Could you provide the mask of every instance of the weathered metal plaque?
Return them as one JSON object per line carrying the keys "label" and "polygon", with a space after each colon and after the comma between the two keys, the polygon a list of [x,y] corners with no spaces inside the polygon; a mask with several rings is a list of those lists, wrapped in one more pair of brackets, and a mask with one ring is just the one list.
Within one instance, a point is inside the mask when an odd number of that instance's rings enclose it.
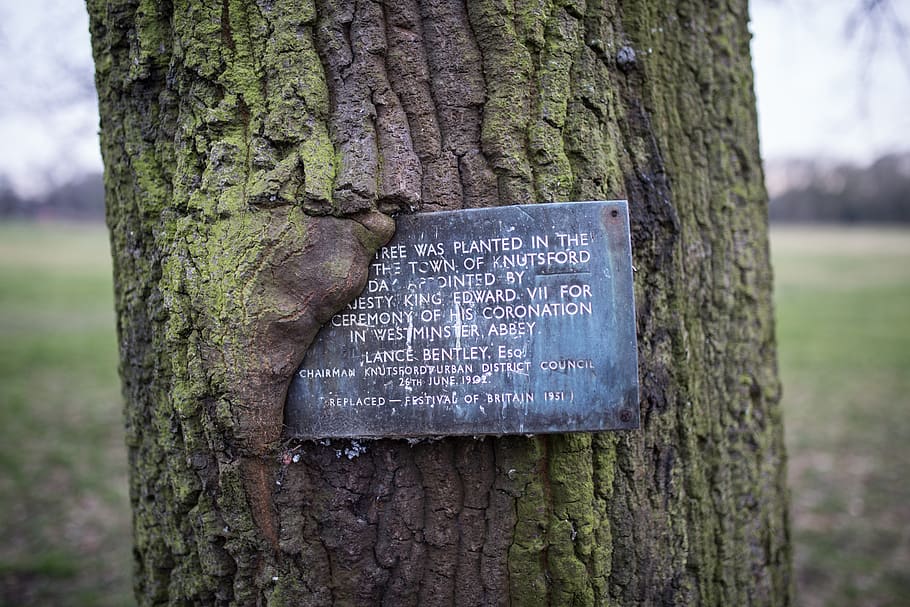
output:
{"label": "weathered metal plaque", "polygon": [[364,293],[324,325],[291,384],[286,409],[288,432],[297,437],[400,437],[568,432],[634,428],[639,426],[637,357],[628,212],[626,201],[526,205],[399,216],[394,239],[375,256]]}

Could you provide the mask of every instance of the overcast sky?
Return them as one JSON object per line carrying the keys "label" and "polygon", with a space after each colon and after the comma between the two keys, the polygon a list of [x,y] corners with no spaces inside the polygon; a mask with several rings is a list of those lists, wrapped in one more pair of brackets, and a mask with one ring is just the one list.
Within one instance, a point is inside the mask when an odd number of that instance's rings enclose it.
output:
{"label": "overcast sky", "polygon": [[22,194],[39,191],[87,170],[100,170],[101,163],[97,137],[98,123],[96,101],[94,97],[92,59],[84,4],[77,0],[42,0],[38,2],[19,2],[15,0],[0,0],[0,143],[0,176],[7,176]]}
{"label": "overcast sky", "polygon": [[[753,0],[752,11],[753,50],[763,155],[768,159],[792,157],[821,157],[865,163],[884,153],[910,149],[910,39],[902,49],[893,29],[902,23],[910,33],[910,1],[891,0],[898,14],[882,21],[878,31],[867,18],[848,36],[849,15],[865,0]],[[88,170],[101,170],[96,131],[98,123],[92,80],[92,63],[84,5],[76,0],[44,0],[40,2],[0,1],[0,176],[6,176],[21,194],[34,193]]]}
{"label": "overcast sky", "polygon": [[857,8],[870,0],[752,0],[753,53],[762,151],[766,159],[789,157],[827,157],[864,163],[888,152],[910,150],[910,39],[900,39],[897,30],[903,27],[910,37],[910,1],[896,0],[880,5],[894,10],[877,16],[857,14]]}

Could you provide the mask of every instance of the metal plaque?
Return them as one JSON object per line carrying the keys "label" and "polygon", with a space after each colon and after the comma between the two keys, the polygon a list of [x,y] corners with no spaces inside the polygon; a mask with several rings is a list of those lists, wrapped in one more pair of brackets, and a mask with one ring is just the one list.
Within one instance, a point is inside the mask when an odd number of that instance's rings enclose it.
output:
{"label": "metal plaque", "polygon": [[299,437],[411,437],[448,435],[523,434],[636,428],[639,424],[637,355],[628,210],[626,201],[525,205],[398,216],[395,237],[373,258],[367,286],[360,297],[330,319],[311,346],[289,389],[285,421],[291,435]]}

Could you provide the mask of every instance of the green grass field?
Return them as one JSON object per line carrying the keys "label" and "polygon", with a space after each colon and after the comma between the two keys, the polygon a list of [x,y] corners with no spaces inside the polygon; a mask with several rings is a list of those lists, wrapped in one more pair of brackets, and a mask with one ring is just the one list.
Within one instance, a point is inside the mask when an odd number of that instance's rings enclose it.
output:
{"label": "green grass field", "polygon": [[[910,605],[910,249],[910,230],[799,229],[775,229],[772,239],[777,288],[778,333],[790,467],[799,605]],[[0,605],[130,605],[130,532],[107,237],[101,226],[0,224]]]}
{"label": "green grass field", "polygon": [[121,406],[118,381],[110,264],[106,232],[102,226],[0,224],[0,541],[0,603],[4,605],[131,605],[131,547]]}
{"label": "green grass field", "polygon": [[780,370],[784,387],[783,397],[787,437],[799,603],[807,606],[910,605],[910,230],[869,229],[777,228],[771,235],[775,270]]}

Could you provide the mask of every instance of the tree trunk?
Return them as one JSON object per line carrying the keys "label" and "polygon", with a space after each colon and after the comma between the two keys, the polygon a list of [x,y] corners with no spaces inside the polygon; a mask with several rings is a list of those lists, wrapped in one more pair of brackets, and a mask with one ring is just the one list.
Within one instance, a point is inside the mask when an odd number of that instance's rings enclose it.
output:
{"label": "tree trunk", "polygon": [[[137,597],[141,604],[303,605],[789,605],[790,563],[784,452],[776,375],[764,186],[757,141],[746,3],[525,1],[224,0],[218,3],[135,0],[88,0],[97,74],[130,459]],[[392,213],[536,202],[616,198],[630,199],[640,360],[642,429],[630,432],[408,442],[370,441],[362,455],[343,441],[293,443],[281,432],[287,384],[321,324],[361,290],[371,255],[392,235]]]}

